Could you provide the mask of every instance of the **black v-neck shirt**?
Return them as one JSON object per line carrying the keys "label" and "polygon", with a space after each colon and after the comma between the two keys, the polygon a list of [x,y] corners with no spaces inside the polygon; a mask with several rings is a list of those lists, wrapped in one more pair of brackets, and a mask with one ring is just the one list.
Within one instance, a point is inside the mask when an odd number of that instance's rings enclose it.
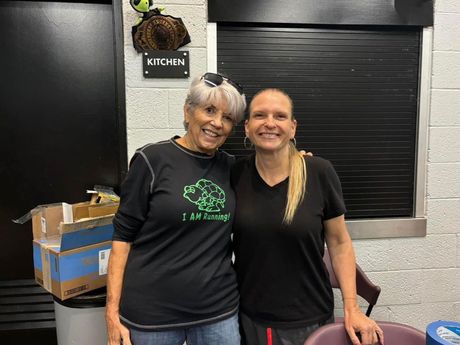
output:
{"label": "black v-neck shirt", "polygon": [[232,170],[232,185],[235,190],[237,204],[233,227],[234,237],[235,265],[240,293],[240,309],[255,321],[268,326],[281,328],[300,327],[327,320],[333,314],[333,296],[328,274],[322,259],[324,252],[324,234],[323,221],[342,215],[346,212],[339,179],[330,162],[318,157],[306,157],[307,175],[306,194],[294,217],[292,224],[288,226],[282,224],[285,207],[289,178],[271,187],[261,178],[255,166],[255,155],[237,161]]}

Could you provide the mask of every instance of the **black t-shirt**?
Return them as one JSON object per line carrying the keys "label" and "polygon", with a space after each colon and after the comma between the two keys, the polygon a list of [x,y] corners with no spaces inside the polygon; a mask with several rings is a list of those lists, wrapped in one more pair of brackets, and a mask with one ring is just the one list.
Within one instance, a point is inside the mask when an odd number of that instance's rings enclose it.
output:
{"label": "black t-shirt", "polygon": [[230,184],[230,168],[235,158],[221,151],[211,156],[187,150],[172,140],[148,145],[137,151],[132,160],[129,173],[121,188],[121,203],[114,220],[114,240],[133,242],[126,265],[120,307],[121,320],[130,327],[146,330],[164,330],[172,328],[179,328],[212,322],[229,317],[237,311],[239,299],[236,282],[236,276],[231,263],[230,235],[235,205],[234,194]]}
{"label": "black t-shirt", "polygon": [[342,215],[346,211],[343,201],[340,182],[330,162],[318,157],[306,157],[307,175],[306,194],[294,217],[292,224],[287,226],[282,223],[286,202],[288,179],[272,187],[266,184],[257,172],[254,156],[237,161],[232,170],[232,184],[235,190],[237,205],[233,227],[237,277],[240,291],[240,309],[255,321],[268,326],[281,328],[300,327],[327,320],[333,314],[333,295],[327,272],[322,259],[324,252],[324,234],[323,221]]}

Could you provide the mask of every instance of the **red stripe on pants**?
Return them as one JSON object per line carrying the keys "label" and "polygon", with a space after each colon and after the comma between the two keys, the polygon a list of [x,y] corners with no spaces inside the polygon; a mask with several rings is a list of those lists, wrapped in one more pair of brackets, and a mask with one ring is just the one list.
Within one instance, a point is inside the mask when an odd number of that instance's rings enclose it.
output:
{"label": "red stripe on pants", "polygon": [[267,328],[267,345],[271,345],[273,344],[272,341],[272,330],[271,328]]}

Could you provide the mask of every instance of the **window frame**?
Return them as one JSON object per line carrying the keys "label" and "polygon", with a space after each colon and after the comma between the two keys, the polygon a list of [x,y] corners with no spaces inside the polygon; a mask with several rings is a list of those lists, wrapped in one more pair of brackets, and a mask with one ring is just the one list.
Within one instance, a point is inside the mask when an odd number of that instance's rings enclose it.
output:
{"label": "window frame", "polygon": [[[426,236],[427,225],[426,212],[427,157],[428,141],[429,115],[430,108],[431,86],[432,53],[433,43],[433,27],[424,27],[421,33],[421,40],[419,82],[418,108],[415,168],[414,209],[414,215],[411,217],[404,217],[368,219],[367,218],[348,220],[346,221],[349,233],[353,239],[366,239],[389,238],[412,237],[422,237]],[[211,72],[217,72],[217,23],[208,22],[207,27],[207,70]]]}

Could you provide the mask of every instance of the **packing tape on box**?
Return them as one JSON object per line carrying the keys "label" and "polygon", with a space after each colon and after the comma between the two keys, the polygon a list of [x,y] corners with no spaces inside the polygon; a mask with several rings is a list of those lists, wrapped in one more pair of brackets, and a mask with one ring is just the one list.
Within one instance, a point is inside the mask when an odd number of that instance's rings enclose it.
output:
{"label": "packing tape on box", "polygon": [[445,321],[441,320],[429,324],[427,327],[426,334],[427,345],[460,345],[460,323],[452,321]]}

